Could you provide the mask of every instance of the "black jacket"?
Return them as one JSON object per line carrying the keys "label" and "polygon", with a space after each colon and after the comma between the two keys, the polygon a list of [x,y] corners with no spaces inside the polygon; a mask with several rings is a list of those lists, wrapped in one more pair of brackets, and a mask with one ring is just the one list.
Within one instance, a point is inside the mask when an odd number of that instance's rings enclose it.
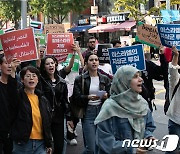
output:
{"label": "black jacket", "polygon": [[65,113],[67,116],[67,120],[70,120],[68,119],[70,116],[70,112],[68,98],[68,91],[66,83],[64,79],[63,79],[58,75],[57,74],[56,85],[53,89],[52,82],[50,79],[46,79],[41,76],[41,80],[40,87],[42,91],[48,100],[49,100],[52,110],[53,117],[52,122],[58,123],[62,123],[60,122],[64,121],[64,117]]}
{"label": "black jacket", "polygon": [[144,81],[143,88],[143,90],[141,94],[144,98],[148,101],[150,109],[152,110],[152,106],[151,102],[154,98],[155,100],[155,89],[153,83],[153,79],[154,79],[158,81],[164,80],[164,84],[165,88],[167,84],[166,78],[164,77],[166,77],[165,73],[167,73],[167,63],[163,54],[162,56],[160,53],[160,62],[161,66],[157,65],[151,61],[147,61],[146,59],[145,63],[146,61],[146,70],[142,71],[142,77]]}
{"label": "black jacket", "polygon": [[155,90],[153,84],[153,79],[158,80],[156,81],[160,81],[164,79],[164,73],[166,68],[164,66],[166,63],[164,55],[160,55],[160,57],[161,65],[159,66],[152,62],[153,61],[147,61],[146,59],[146,70],[142,71],[142,79],[143,77],[145,87],[146,87],[150,94],[150,98],[153,99],[154,99],[155,96],[154,95]]}
{"label": "black jacket", "polygon": [[[79,106],[86,108],[84,109],[86,110],[88,103],[89,100],[88,99],[89,92],[91,80],[90,76],[88,71],[87,71],[82,75],[77,76],[74,83],[73,94],[73,99],[75,99]],[[107,92],[109,95],[109,92],[111,84],[111,80],[106,76],[98,72],[99,80],[100,84],[99,82],[99,90],[103,90]],[[82,76],[84,79],[84,93],[83,95],[82,88]],[[103,99],[102,101],[104,101]]]}
{"label": "black jacket", "polygon": [[8,99],[9,95],[7,91],[7,84],[5,84],[1,82],[0,83],[0,123],[1,121],[0,128],[0,136],[2,136],[4,134],[8,135],[7,134],[9,133],[10,129],[10,113],[9,109],[10,105]]}
{"label": "black jacket", "polygon": [[[32,116],[32,110],[30,102],[26,93],[25,93],[23,88],[22,88],[19,90],[17,90],[17,80],[11,77],[9,77],[8,82],[8,92],[10,97],[9,98],[11,104],[12,126],[12,137],[14,141],[21,142],[26,142],[29,140],[32,128],[33,123]],[[44,97],[40,91],[36,90],[35,89],[35,93],[38,97],[39,101],[39,107],[42,120],[43,134],[44,139],[46,148],[47,147],[52,147],[52,146],[51,124],[50,107],[48,100]]]}

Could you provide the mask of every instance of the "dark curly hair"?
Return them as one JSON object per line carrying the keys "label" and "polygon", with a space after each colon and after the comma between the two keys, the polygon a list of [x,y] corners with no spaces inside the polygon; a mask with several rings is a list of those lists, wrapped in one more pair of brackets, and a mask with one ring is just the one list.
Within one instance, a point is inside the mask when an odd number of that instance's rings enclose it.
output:
{"label": "dark curly hair", "polygon": [[55,74],[54,75],[56,79],[58,74],[57,68],[58,64],[58,63],[57,59],[53,56],[47,56],[45,57],[41,60],[40,71],[42,77],[46,79],[50,79],[49,75],[48,75],[46,70],[45,69],[45,63],[48,58],[51,58],[55,63]]}

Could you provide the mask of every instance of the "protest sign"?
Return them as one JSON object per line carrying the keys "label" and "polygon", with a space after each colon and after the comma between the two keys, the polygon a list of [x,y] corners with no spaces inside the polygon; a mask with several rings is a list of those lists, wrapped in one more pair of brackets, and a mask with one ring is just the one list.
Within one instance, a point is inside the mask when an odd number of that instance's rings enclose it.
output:
{"label": "protest sign", "polygon": [[161,46],[161,42],[159,36],[157,28],[153,26],[146,24],[140,24],[137,29],[137,31],[138,41],[144,44],[146,44],[152,47],[159,48]]}
{"label": "protest sign", "polygon": [[109,58],[108,48],[112,48],[114,46],[111,44],[97,44],[97,48],[96,46],[97,50],[97,54],[99,58],[99,62],[102,63],[110,63]]}
{"label": "protest sign", "polygon": [[20,60],[21,60],[21,62],[27,61],[34,60],[38,59],[38,54],[36,49],[36,45],[32,28],[28,28],[28,29],[19,30],[6,33],[2,35],[0,35],[0,37],[2,45],[7,61],[9,61],[14,57],[15,57]]}
{"label": "protest sign", "polygon": [[173,46],[174,46],[178,47],[176,48],[180,50],[180,24],[157,24],[158,30],[158,31],[162,45],[165,46],[166,46],[170,48]]}
{"label": "protest sign", "polygon": [[47,37],[47,53],[45,54],[49,55],[53,55],[64,54],[72,53],[72,49],[71,45],[74,43],[73,34],[71,33],[61,33],[57,34],[48,34]]}
{"label": "protest sign", "polygon": [[116,70],[120,67],[124,65],[131,65],[135,67],[140,70],[144,70],[146,68],[145,65],[145,60],[144,56],[143,47],[142,45],[133,45],[135,46],[130,46],[118,48],[112,48],[108,49],[109,53],[110,61],[112,68],[113,74],[115,74]]}
{"label": "protest sign", "polygon": [[68,54],[63,54],[61,55],[55,55],[56,60],[57,58],[58,63],[62,63],[62,62],[66,61]]}
{"label": "protest sign", "polygon": [[180,19],[180,15],[179,10],[161,10],[160,13],[161,11],[162,19],[163,23],[169,23],[175,21],[179,21]]}
{"label": "protest sign", "polygon": [[63,24],[46,24],[44,28],[45,34],[52,33],[64,33],[65,31],[65,29]]}
{"label": "protest sign", "polygon": [[[71,70],[75,72],[78,72],[79,70],[79,63],[80,59],[79,55],[75,55],[74,62],[73,66]],[[61,64],[64,66],[68,66],[70,61],[72,57],[72,54],[68,54],[66,61]]]}
{"label": "protest sign", "polygon": [[[0,30],[0,35],[5,33],[4,32],[3,30]],[[0,50],[2,50],[2,45],[0,41]]]}
{"label": "protest sign", "polygon": [[39,41],[40,45],[46,45],[46,35],[44,34],[35,34],[35,38],[39,38],[40,39],[40,43]]}

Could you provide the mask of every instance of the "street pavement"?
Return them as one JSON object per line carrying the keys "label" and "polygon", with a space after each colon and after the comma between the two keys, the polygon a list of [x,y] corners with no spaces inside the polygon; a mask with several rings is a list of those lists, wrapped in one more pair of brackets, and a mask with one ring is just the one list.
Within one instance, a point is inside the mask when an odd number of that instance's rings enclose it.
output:
{"label": "street pavement", "polygon": [[[154,85],[156,89],[156,97],[155,102],[157,109],[158,110],[154,110],[153,115],[154,120],[157,128],[156,129],[154,133],[155,138],[162,140],[163,137],[168,134],[168,120],[166,116],[164,114],[163,107],[165,100],[164,101],[165,90],[163,86],[163,81],[154,81]],[[81,123],[78,123],[77,129],[78,137],[77,136],[78,145],[76,146],[72,146],[68,145],[67,148],[67,154],[81,154],[83,151],[83,141],[82,134]],[[162,154],[165,153],[158,150],[152,150],[154,151],[149,151],[148,154]]]}

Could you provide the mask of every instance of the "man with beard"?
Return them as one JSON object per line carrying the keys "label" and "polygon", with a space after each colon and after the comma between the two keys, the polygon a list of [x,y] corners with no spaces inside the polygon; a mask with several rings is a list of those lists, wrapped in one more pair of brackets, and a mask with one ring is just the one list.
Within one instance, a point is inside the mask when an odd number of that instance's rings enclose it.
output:
{"label": "man with beard", "polygon": [[96,43],[96,38],[94,36],[90,36],[88,39],[88,43],[87,44],[88,48],[85,52],[84,51],[82,55],[84,59],[84,57],[85,57],[87,53],[92,52],[94,52],[95,47]]}

